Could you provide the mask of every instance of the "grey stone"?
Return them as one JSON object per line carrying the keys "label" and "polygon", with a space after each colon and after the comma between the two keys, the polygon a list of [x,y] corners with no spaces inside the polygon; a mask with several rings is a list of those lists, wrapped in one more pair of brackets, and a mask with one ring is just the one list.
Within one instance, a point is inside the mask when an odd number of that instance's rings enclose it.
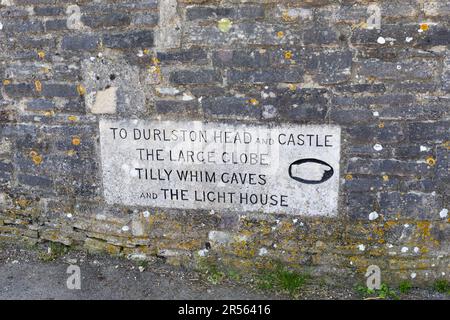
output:
{"label": "grey stone", "polygon": [[62,41],[62,49],[64,50],[68,50],[83,51],[87,50],[89,51],[96,50],[99,44],[100,40],[98,36],[90,35],[78,35],[74,36],[65,36]]}

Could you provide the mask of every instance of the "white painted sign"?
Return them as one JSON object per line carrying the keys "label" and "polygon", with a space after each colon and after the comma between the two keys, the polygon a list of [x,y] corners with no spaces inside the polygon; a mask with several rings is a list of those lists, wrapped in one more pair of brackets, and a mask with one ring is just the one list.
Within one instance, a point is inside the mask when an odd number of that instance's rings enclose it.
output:
{"label": "white painted sign", "polygon": [[333,216],[337,214],[339,179],[340,141],[340,127],[325,125],[258,125],[239,123],[179,121],[100,120],[100,134],[104,195],[107,203],[141,206],[188,209],[202,209],[239,212],[254,211],[300,215],[316,215]]}

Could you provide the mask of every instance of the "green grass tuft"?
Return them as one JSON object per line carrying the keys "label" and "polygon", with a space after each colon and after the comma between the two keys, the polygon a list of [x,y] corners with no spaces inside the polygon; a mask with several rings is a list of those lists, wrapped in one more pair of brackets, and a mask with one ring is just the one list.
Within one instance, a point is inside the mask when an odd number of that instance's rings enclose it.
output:
{"label": "green grass tuft", "polygon": [[289,270],[281,266],[277,266],[274,270],[262,272],[257,278],[256,281],[259,288],[265,290],[276,290],[288,293],[291,295],[297,294],[302,286],[307,282],[308,276],[294,271]]}
{"label": "green grass tuft", "polygon": [[443,279],[439,279],[434,282],[433,287],[434,290],[440,293],[450,294],[450,284],[447,280]]}
{"label": "green grass tuft", "polygon": [[408,280],[403,280],[399,285],[399,290],[401,294],[407,294],[411,291],[412,287],[412,285],[410,281]]}

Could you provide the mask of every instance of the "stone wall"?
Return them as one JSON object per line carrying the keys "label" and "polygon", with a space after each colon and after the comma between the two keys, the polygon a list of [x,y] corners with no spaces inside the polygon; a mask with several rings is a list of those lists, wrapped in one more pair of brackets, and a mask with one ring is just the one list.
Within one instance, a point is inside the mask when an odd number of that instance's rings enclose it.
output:
{"label": "stone wall", "polygon": [[[410,280],[419,285],[449,275],[449,183],[450,1],[390,0],[386,1],[342,0],[99,0],[1,0],[0,9],[0,239],[33,243],[48,241],[131,257],[161,257],[169,262],[193,267],[202,259],[217,259],[222,267],[243,270],[266,268],[277,260],[317,277],[361,281],[368,265],[380,265],[384,281]],[[216,211],[183,210],[107,205],[103,198],[98,123],[104,117],[114,119],[228,120],[258,123],[336,124],[342,129],[339,211],[335,217],[313,217],[242,212],[238,214]],[[377,12],[381,12],[381,24],[377,25]]]}

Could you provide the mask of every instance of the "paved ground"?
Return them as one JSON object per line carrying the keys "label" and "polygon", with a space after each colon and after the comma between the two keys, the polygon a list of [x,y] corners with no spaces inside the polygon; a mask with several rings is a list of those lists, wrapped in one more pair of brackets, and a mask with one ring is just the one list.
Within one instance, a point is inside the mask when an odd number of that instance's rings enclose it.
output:
{"label": "paved ground", "polygon": [[[157,262],[148,266],[143,270],[134,262],[102,255],[89,255],[83,252],[76,251],[70,252],[52,261],[43,261],[38,251],[21,248],[9,245],[0,247],[0,299],[237,299],[241,300],[250,299],[287,299],[288,297],[258,290],[249,285],[238,284],[227,281],[219,285],[213,285],[204,280],[200,274]],[[359,299],[353,289],[340,289],[312,286],[303,287],[300,299]],[[66,273],[69,264],[75,264],[79,266],[81,271],[81,290],[69,290],[66,285],[67,278],[71,275]],[[426,291],[417,290],[405,298],[434,299],[446,299],[446,296]]]}

